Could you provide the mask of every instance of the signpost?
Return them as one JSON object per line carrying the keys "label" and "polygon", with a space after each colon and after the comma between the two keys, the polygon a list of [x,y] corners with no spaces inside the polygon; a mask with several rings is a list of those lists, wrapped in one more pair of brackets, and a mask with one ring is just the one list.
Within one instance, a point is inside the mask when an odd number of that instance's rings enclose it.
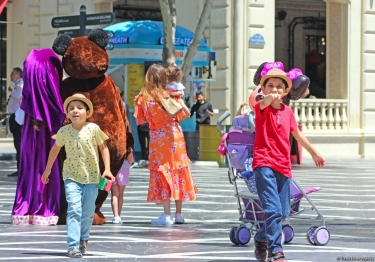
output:
{"label": "signpost", "polygon": [[80,15],[73,16],[69,16],[55,17],[51,20],[51,24],[53,28],[71,27],[75,26],[79,26],[79,29],[63,30],[58,32],[58,35],[65,34],[74,37],[83,36],[88,34],[92,29],[86,29],[86,25],[112,24],[115,20],[115,14],[112,12],[101,13],[91,14],[86,15],[86,8],[83,4],[80,8]]}

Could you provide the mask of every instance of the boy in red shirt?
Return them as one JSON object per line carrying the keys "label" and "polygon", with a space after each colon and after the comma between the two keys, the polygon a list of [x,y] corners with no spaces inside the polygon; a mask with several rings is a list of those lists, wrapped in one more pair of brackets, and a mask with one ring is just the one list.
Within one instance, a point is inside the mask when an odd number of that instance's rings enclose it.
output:
{"label": "boy in red shirt", "polygon": [[317,167],[323,167],[325,162],[323,158],[309,142],[302,132],[298,128],[292,109],[282,103],[282,98],[287,95],[292,85],[291,81],[286,75],[284,71],[279,69],[272,69],[259,81],[265,97],[255,105],[255,120],[256,136],[254,147],[253,169],[255,174],[256,184],[258,193],[265,215],[265,224],[257,233],[254,238],[255,246],[255,256],[259,261],[264,261],[268,258],[268,262],[286,262],[281,244],[282,228],[282,224],[285,219],[290,214],[290,180],[292,176],[291,172],[290,149],[289,137],[291,132],[295,138],[311,155]]}

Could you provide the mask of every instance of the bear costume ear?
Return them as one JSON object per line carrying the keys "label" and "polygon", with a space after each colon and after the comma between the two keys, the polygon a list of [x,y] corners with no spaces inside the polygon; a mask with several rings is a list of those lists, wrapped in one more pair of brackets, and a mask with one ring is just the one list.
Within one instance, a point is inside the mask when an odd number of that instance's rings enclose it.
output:
{"label": "bear costume ear", "polygon": [[53,51],[57,54],[63,56],[68,48],[68,47],[72,42],[72,38],[68,35],[62,34],[64,35],[59,35],[55,40],[52,47]]}
{"label": "bear costume ear", "polygon": [[88,39],[94,42],[102,48],[105,49],[106,45],[107,46],[109,39],[107,33],[103,30],[99,28],[91,30],[91,31],[88,36]]}
{"label": "bear costume ear", "polygon": [[310,80],[307,76],[303,75],[299,75],[296,79],[294,79],[292,83],[292,87],[289,93],[288,94],[288,98],[290,98],[292,100],[299,100],[306,91],[309,86],[310,82]]}
{"label": "bear costume ear", "polygon": [[265,62],[261,64],[258,68],[255,74],[254,75],[253,82],[257,87],[260,84],[261,74],[262,71],[264,66],[267,62]]}

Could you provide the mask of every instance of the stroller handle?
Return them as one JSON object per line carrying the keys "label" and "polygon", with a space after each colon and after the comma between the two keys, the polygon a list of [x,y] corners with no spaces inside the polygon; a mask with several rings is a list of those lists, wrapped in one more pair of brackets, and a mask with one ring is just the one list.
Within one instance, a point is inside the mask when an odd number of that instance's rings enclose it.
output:
{"label": "stroller handle", "polygon": [[219,118],[217,121],[217,128],[219,132],[220,132],[224,131],[222,129],[222,122],[231,115],[229,111],[225,111]]}

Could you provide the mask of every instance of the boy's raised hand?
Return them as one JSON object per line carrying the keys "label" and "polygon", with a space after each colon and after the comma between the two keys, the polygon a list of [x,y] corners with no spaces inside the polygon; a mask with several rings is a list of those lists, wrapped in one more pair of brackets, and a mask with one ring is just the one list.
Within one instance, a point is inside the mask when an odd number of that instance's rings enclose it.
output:
{"label": "boy's raised hand", "polygon": [[281,102],[283,98],[284,97],[288,94],[286,93],[282,93],[284,94],[279,95],[281,94],[269,94],[269,96],[271,96],[273,101],[277,101],[277,100]]}
{"label": "boy's raised hand", "polygon": [[115,178],[112,174],[111,171],[107,170],[105,170],[102,175],[102,177],[107,178],[113,181],[115,180]]}
{"label": "boy's raised hand", "polygon": [[317,167],[323,167],[325,163],[325,161],[323,157],[318,153],[312,155],[313,160],[315,163]]}

